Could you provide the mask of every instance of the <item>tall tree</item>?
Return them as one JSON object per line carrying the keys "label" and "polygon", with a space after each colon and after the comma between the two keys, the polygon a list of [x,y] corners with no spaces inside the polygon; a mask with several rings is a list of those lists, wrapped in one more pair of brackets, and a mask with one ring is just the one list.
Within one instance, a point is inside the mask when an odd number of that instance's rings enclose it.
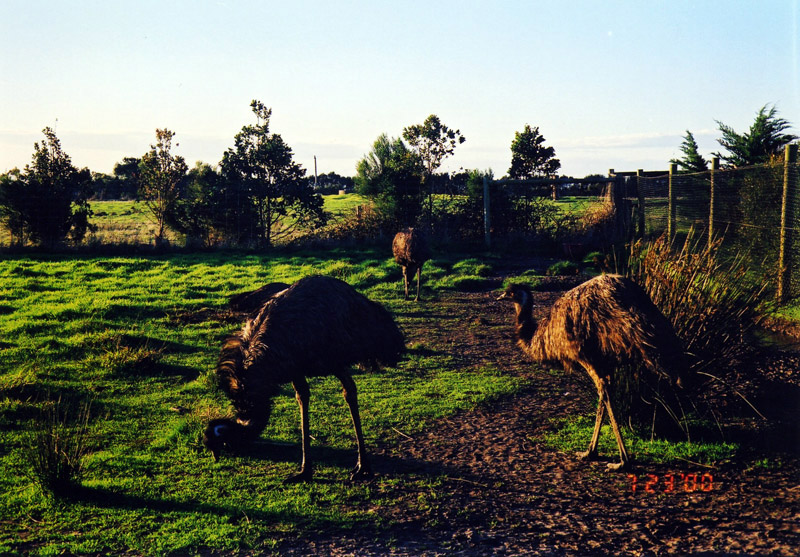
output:
{"label": "tall tree", "polygon": [[728,155],[714,153],[731,166],[737,167],[748,166],[770,162],[771,157],[780,156],[784,146],[799,138],[791,133],[783,133],[792,126],[788,121],[778,116],[778,112],[775,106],[769,108],[766,104],[759,111],[748,132],[741,134],[737,133],[733,128],[717,121],[722,137],[716,141],[727,150]]}
{"label": "tall tree", "polygon": [[431,114],[423,123],[406,127],[403,131],[403,136],[417,155],[423,167],[423,183],[429,193],[429,209],[432,218],[434,186],[433,174],[441,165],[444,159],[453,154],[457,145],[464,143],[466,139],[459,130],[453,130],[443,124],[437,115]]}
{"label": "tall tree", "polygon": [[156,244],[160,245],[164,240],[167,214],[172,210],[179,195],[179,187],[187,172],[187,166],[183,157],[171,154],[172,140],[175,133],[165,128],[156,130],[156,144],[151,146],[150,151],[143,156],[139,165],[140,173],[139,186],[142,199],[155,218],[157,223]]}
{"label": "tall tree", "polygon": [[422,187],[422,166],[417,155],[399,138],[389,138],[385,133],[376,139],[370,152],[357,163],[355,182],[357,192],[371,199],[387,220],[387,227],[394,228],[415,225],[419,217],[424,197],[424,191]]}
{"label": "tall tree", "polygon": [[684,170],[692,173],[701,172],[708,170],[708,161],[699,153],[697,143],[692,133],[686,129],[686,134],[679,150],[683,153],[683,157],[679,159],[671,159],[671,163],[676,164]]}
{"label": "tall tree", "polygon": [[258,219],[259,241],[269,247],[277,240],[288,235],[299,226],[317,226],[325,222],[322,197],[314,193],[311,185],[304,178],[306,170],[293,161],[293,152],[278,133],[270,133],[269,127],[272,110],[257,100],[253,100],[250,106],[257,119],[256,125],[247,125],[234,137],[235,145],[223,154],[222,169],[227,178],[241,185],[256,205]]}
{"label": "tall tree", "polygon": [[53,247],[68,237],[74,242],[79,242],[92,227],[88,220],[92,213],[88,203],[91,192],[91,172],[87,169],[78,169],[72,164],[71,159],[63,150],[55,132],[47,126],[43,131],[46,139],[41,143],[35,143],[32,161],[23,172],[16,171],[4,176],[0,183],[0,216],[17,231],[20,243],[27,237],[30,241]]}
{"label": "tall tree", "polygon": [[141,159],[137,157],[124,157],[121,162],[115,164],[113,171],[114,176],[117,178],[119,185],[118,187],[121,198],[135,199],[139,189],[139,181],[140,173],[139,166]]}
{"label": "tall tree", "polygon": [[0,221],[9,232],[12,243],[20,245],[24,244],[26,235],[26,225],[28,212],[34,203],[29,202],[24,177],[17,167],[0,176]]}
{"label": "tall tree", "polygon": [[509,177],[515,179],[523,179],[539,177],[545,177],[553,175],[560,169],[561,165],[559,159],[555,158],[555,149],[544,145],[545,139],[540,133],[538,126],[533,128],[527,123],[522,132],[516,132],[511,145],[512,156],[511,165],[508,171]]}

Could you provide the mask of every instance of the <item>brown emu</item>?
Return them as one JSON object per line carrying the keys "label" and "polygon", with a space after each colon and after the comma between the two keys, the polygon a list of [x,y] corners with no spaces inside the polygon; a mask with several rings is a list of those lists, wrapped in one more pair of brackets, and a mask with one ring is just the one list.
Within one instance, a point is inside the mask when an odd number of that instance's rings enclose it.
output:
{"label": "brown emu", "polygon": [[514,303],[516,318],[515,326],[520,348],[535,361],[560,363],[568,370],[580,364],[595,383],[599,398],[593,434],[587,451],[579,454],[582,459],[593,459],[597,457],[597,445],[604,412],[607,411],[620,453],[620,462],[607,467],[613,470],[629,467],[629,458],[610,402],[609,391],[620,382],[620,367],[624,364],[642,365],[679,385],[683,367],[683,348],[670,323],[636,283],[620,275],[602,275],[589,280],[567,292],[555,302],[548,315],[537,324],[532,315],[532,295],[529,287],[522,285],[510,285],[499,299],[511,299]]}
{"label": "brown emu", "polygon": [[344,282],[330,277],[312,276],[301,280],[268,301],[256,317],[247,320],[242,330],[225,341],[216,370],[218,385],[231,398],[237,419],[218,418],[210,421],[205,429],[203,442],[217,460],[222,449],[237,450],[258,437],[268,422],[270,411],[270,400],[278,393],[280,384],[293,384],[300,410],[302,438],[302,463],[300,473],[289,478],[286,482],[307,481],[311,479],[313,470],[309,457],[310,445],[308,412],[310,393],[306,377],[333,375],[341,381],[345,400],[349,407],[357,441],[358,461],[351,475],[353,479],[369,475],[371,471],[366,452],[359,413],[356,387],[350,373],[350,367],[355,364],[369,367],[396,364],[404,348],[403,336],[389,312],[381,305],[371,301]]}
{"label": "brown emu", "polygon": [[422,265],[430,258],[430,253],[426,237],[420,230],[413,228],[407,228],[398,232],[393,239],[392,249],[395,260],[402,268],[405,298],[407,300],[409,296],[409,285],[415,273],[417,276],[417,293],[414,301],[419,301],[420,290],[421,274]]}

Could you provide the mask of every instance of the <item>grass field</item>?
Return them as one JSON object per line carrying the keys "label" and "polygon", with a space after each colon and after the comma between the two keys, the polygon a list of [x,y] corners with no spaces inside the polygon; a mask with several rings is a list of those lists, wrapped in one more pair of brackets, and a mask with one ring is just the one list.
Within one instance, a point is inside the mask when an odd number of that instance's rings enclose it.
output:
{"label": "grass field", "polygon": [[[380,532],[385,520],[370,510],[393,502],[388,499],[407,489],[435,493],[432,477],[419,475],[385,479],[378,483],[352,484],[345,481],[355,456],[350,419],[336,379],[312,379],[312,429],[317,481],[308,485],[283,485],[281,481],[299,468],[298,411],[290,385],[276,399],[272,418],[254,454],[214,462],[199,443],[199,435],[208,417],[229,412],[229,402],[212,387],[213,369],[222,339],[240,325],[221,314],[230,295],[274,281],[291,282],[309,274],[325,274],[343,279],[373,299],[383,302],[396,316],[401,327],[420,326],[435,330],[439,296],[456,288],[485,288],[495,259],[452,255],[430,261],[425,271],[428,300],[422,312],[402,301],[399,269],[382,251],[305,253],[180,255],[141,257],[12,256],[0,262],[0,437],[2,472],[0,479],[0,551],[41,554],[112,553],[160,554],[211,551],[269,550],[281,539],[308,531],[354,527]],[[524,383],[492,365],[466,365],[446,344],[432,345],[422,337],[409,345],[409,352],[396,368],[356,375],[367,446],[414,433],[459,410],[475,407],[524,387]],[[64,500],[47,496],[30,477],[25,448],[31,444],[31,425],[45,401],[91,401],[90,453],[79,497]],[[551,444],[572,443],[589,437],[592,424],[581,422]]]}
{"label": "grass field", "polygon": [[[198,441],[207,418],[231,411],[228,400],[213,389],[213,370],[222,340],[241,325],[223,312],[229,296],[274,281],[292,282],[311,273],[339,277],[392,311],[402,328],[435,332],[445,310],[440,300],[454,292],[487,289],[498,258],[446,253],[424,267],[426,304],[411,306],[402,300],[399,269],[382,249],[307,252],[180,254],[126,257],[13,255],[0,260],[0,488],[0,553],[60,554],[105,553],[161,554],[203,552],[268,551],[289,537],[326,529],[345,530],[354,527],[380,535],[388,520],[374,509],[393,505],[400,493],[419,493],[438,498],[437,476],[410,474],[362,484],[346,482],[355,454],[351,423],[336,379],[310,379],[312,402],[311,424],[317,481],[307,485],[283,485],[282,480],[299,468],[298,408],[290,385],[275,399],[273,416],[254,453],[214,462]],[[466,364],[449,339],[432,340],[418,333],[398,367],[355,375],[368,447],[413,434],[460,410],[473,408],[522,389],[526,384],[492,364]],[[46,496],[31,477],[26,448],[31,446],[32,427],[43,405],[60,398],[64,402],[91,402],[90,452],[80,494],[70,500]],[[572,451],[591,435],[591,419],[562,416],[564,427],[542,442],[559,450]],[[94,209],[111,221],[141,225],[143,206],[127,202],[103,202]],[[660,446],[630,437],[635,452],[655,462],[685,448],[681,445]],[[693,447],[679,457],[699,461],[730,457],[736,446]],[[327,196],[326,208],[341,215],[364,200],[356,196]],[[479,326],[479,315],[462,325],[466,331]]]}
{"label": "grass field", "polygon": [[[156,232],[156,222],[144,203],[131,201],[94,201],[89,204],[93,212],[90,222],[96,226],[97,230],[86,237],[89,243],[107,244],[147,245],[152,243]],[[332,218],[337,218],[352,212],[358,206],[368,202],[365,198],[357,194],[324,195],[324,208]],[[179,235],[168,229],[167,238],[171,243],[180,240]]]}
{"label": "grass field", "polygon": [[[297,468],[298,413],[290,386],[276,400],[274,416],[264,435],[294,456],[282,459],[227,459],[216,465],[201,449],[197,436],[209,415],[228,412],[228,402],[212,389],[210,377],[223,337],[237,328],[237,324],[214,318],[210,310],[224,308],[229,295],[273,281],[291,281],[316,272],[342,278],[395,311],[402,307],[398,288],[399,270],[392,261],[373,252],[263,256],[243,255],[97,258],[13,257],[0,261],[0,336],[3,356],[0,368],[0,409],[2,453],[0,552],[23,549],[44,554],[121,551],[150,554],[204,547],[217,549],[268,548],[273,538],[297,529],[364,523],[379,527],[371,516],[354,516],[339,508],[349,500],[370,497],[371,487],[345,483],[353,457],[353,442],[348,413],[337,382],[330,378],[311,380],[314,441],[334,456],[319,463],[316,476],[328,480],[308,486],[283,486],[281,480]],[[430,354],[418,345],[396,369],[356,376],[368,445],[395,430],[414,432],[436,418],[514,390],[516,384],[493,369],[458,369],[450,355]],[[46,498],[27,476],[23,454],[31,421],[42,401],[57,399],[91,400],[92,453],[83,485],[89,490],[81,501],[65,504]],[[432,262],[425,277],[434,288],[445,289],[477,268],[473,259],[446,276],[454,261]]]}

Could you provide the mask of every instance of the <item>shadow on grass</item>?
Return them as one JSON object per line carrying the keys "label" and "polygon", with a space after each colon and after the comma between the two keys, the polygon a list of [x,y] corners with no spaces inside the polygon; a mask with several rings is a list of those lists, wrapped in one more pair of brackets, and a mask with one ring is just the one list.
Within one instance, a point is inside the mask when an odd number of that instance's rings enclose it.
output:
{"label": "shadow on grass", "polygon": [[[233,523],[243,520],[257,520],[268,524],[286,522],[293,524],[309,523],[309,516],[288,511],[271,511],[258,508],[228,505],[199,500],[185,499],[167,499],[126,493],[104,488],[80,486],[72,489],[69,494],[63,496],[63,500],[70,503],[82,503],[104,508],[132,511],[145,510],[163,513],[181,513],[194,514],[199,513],[229,518]],[[314,519],[314,527],[327,528],[340,526],[339,522],[317,515]]]}

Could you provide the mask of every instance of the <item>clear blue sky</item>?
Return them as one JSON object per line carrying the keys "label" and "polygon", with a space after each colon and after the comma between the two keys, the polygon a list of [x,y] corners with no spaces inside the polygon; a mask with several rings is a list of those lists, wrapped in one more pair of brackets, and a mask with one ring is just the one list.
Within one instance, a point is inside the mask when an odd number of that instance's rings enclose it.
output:
{"label": "clear blue sky", "polygon": [[704,154],[719,149],[716,119],[745,132],[761,106],[774,103],[800,136],[800,0],[693,1],[390,1],[204,1],[69,1],[1,0],[0,13],[0,172],[28,164],[43,127],[52,126],[76,166],[109,173],[124,156],[142,156],[154,141],[156,127],[176,131],[177,153],[194,162],[218,163],[242,126],[255,122],[248,103],[257,98],[273,109],[272,128],[293,148],[296,160],[312,173],[316,154],[319,171],[349,175],[380,133],[400,136],[403,128],[436,113],[447,126],[460,129],[467,140],[445,164],[446,169],[491,168],[499,177],[509,169],[511,139],[526,123],[537,126],[562,162],[562,174],[578,176],[615,169],[666,169],[687,129],[694,133]]}

